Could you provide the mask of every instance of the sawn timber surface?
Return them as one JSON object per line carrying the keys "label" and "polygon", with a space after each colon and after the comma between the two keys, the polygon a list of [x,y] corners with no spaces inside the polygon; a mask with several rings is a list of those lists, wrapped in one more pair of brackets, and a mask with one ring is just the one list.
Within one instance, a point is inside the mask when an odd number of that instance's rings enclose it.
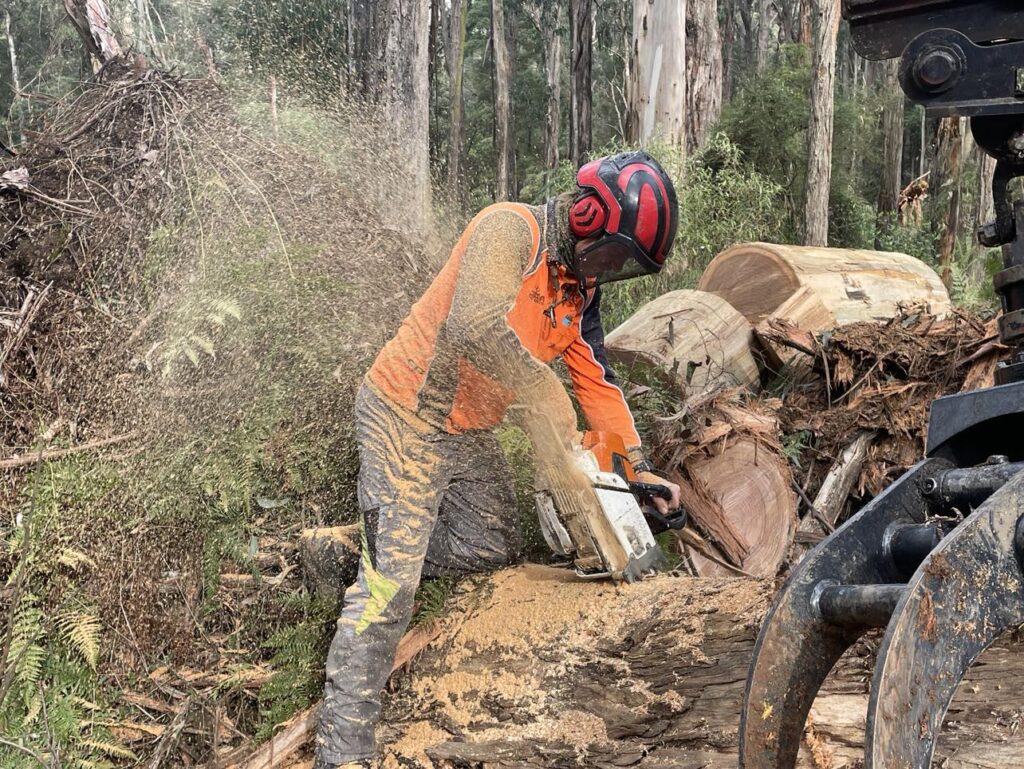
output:
{"label": "sawn timber surface", "polygon": [[[460,597],[438,640],[414,664],[413,671],[393,684],[379,732],[381,767],[434,767],[505,769],[537,767],[677,767],[681,769],[736,769],[737,733],[742,693],[758,627],[767,609],[774,585],[766,580],[663,577],[628,586],[576,581],[566,570],[528,566],[499,573]],[[950,769],[996,769],[1020,765],[1024,739],[1017,731],[1024,705],[1024,646],[1009,639],[990,650],[971,671],[949,713],[935,764]],[[859,766],[874,639],[866,638],[841,660],[817,702],[799,766],[830,769]],[[809,745],[818,746],[814,763]]]}

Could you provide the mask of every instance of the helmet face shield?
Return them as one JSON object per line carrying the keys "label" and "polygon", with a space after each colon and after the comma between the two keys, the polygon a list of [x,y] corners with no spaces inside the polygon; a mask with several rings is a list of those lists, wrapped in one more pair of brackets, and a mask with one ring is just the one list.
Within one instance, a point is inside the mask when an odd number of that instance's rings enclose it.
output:
{"label": "helmet face shield", "polygon": [[659,272],[671,250],[678,223],[677,201],[671,179],[660,165],[645,151],[622,153],[592,161],[578,170],[577,183],[580,191],[569,211],[569,226],[578,243],[573,262],[578,279],[590,283],[605,283]]}
{"label": "helmet face shield", "polygon": [[575,257],[573,271],[576,277],[586,284],[603,284],[658,273],[661,266],[637,253],[636,246],[629,239],[612,236],[600,238],[577,253]]}

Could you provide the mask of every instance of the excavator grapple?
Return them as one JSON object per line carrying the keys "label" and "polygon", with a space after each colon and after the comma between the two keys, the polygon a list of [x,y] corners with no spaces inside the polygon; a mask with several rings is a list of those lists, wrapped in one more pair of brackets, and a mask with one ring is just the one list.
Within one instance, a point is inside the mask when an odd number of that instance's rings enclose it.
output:
{"label": "excavator grapple", "polygon": [[870,629],[885,628],[871,685],[866,726],[864,769],[928,769],[950,700],[971,664],[1001,634],[1024,623],[1024,202],[1011,200],[1010,182],[1024,173],[1024,10],[1018,0],[843,0],[843,10],[859,53],[876,59],[900,57],[900,82],[907,95],[937,116],[967,115],[979,146],[997,159],[995,179],[996,220],[978,232],[983,245],[1003,247],[1004,269],[994,280],[1004,303],[999,335],[1012,352],[998,370],[995,387],[940,399],[931,408],[926,457],[815,548],[796,567],[775,600],[759,636],[747,683],[740,733],[740,769],[791,769],[795,764],[808,713],[823,682],[841,655]]}

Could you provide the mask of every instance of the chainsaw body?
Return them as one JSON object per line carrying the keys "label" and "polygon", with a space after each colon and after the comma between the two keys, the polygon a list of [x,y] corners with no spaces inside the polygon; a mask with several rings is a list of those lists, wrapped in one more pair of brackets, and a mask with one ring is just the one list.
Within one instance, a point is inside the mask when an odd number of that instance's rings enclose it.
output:
{"label": "chainsaw body", "polygon": [[[630,582],[654,572],[665,563],[665,557],[655,538],[655,534],[665,530],[683,528],[687,514],[681,509],[663,517],[652,504],[653,496],[669,499],[671,495],[666,487],[639,482],[632,469],[621,436],[593,431],[585,434],[582,446],[574,452],[574,462],[591,482],[599,505],[595,513],[603,517],[615,536],[612,546],[620,549],[616,556],[628,565],[620,571],[608,567],[614,560],[611,553],[604,553],[596,538],[589,536],[590,527],[584,527],[588,542],[577,542],[561,518],[551,494],[542,490],[534,496],[542,532],[548,545],[556,554],[574,559],[578,576],[585,579],[620,578]],[[592,559],[579,558],[580,551],[596,550],[600,556],[599,563]]]}
{"label": "chainsaw body", "polygon": [[1024,134],[1024,14],[1013,0],[843,0],[856,50],[868,58],[900,58],[902,89],[933,116],[967,115],[979,145],[997,160],[995,179],[996,221],[978,232],[983,245],[1003,247],[1005,269],[995,277],[1004,304],[999,334],[1012,353],[997,373],[995,387],[940,399],[931,406],[926,457],[804,557],[776,597],[759,635],[747,682],[740,728],[740,769],[793,769],[809,712],[822,683],[842,654],[871,628],[885,628],[871,685],[866,725],[864,769],[929,769],[946,711],[968,668],[1001,634],[1024,623],[1024,444],[1020,439],[1024,409],[1024,202],[1012,202],[1008,182],[1024,173],[1020,139]]}

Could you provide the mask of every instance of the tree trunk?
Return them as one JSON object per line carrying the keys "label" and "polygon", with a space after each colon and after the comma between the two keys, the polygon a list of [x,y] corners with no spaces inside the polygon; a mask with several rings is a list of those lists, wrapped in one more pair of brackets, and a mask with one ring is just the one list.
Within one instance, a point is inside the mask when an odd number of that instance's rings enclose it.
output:
{"label": "tree trunk", "polygon": [[503,201],[510,199],[511,161],[511,141],[510,130],[511,112],[510,89],[512,75],[509,60],[505,21],[504,0],[491,0],[491,23],[495,85],[494,97],[495,123],[496,177],[496,200]]}
{"label": "tree trunk", "polygon": [[882,117],[883,147],[883,163],[878,202],[878,214],[891,218],[895,216],[902,187],[902,174],[904,123],[904,99],[898,78],[899,60],[891,60],[882,65],[884,74],[882,87],[885,100]]}
{"label": "tree trunk", "polygon": [[[976,145],[977,149],[979,176],[976,197],[975,224],[979,228],[994,220],[995,214],[992,184],[996,165],[996,159],[989,155]],[[975,237],[975,251],[976,257],[986,250]]]}
{"label": "tree trunk", "polygon": [[752,352],[753,332],[749,321],[720,296],[702,291],[678,290],[664,294],[640,307],[630,318],[607,335],[606,346],[609,359],[621,375],[635,382],[642,379],[628,376],[631,368],[645,367],[674,390],[689,397],[707,395],[717,390],[739,386],[753,390],[760,386],[760,371]]}
{"label": "tree trunk", "polygon": [[576,167],[581,166],[592,149],[592,47],[593,25],[592,8],[593,0],[570,0],[570,77],[571,91],[570,95],[569,142],[569,151],[572,162]]}
{"label": "tree trunk", "polygon": [[800,25],[799,42],[806,46],[811,47],[814,43],[813,14],[813,4],[814,0],[800,0]]}
{"label": "tree trunk", "polygon": [[449,194],[453,200],[463,201],[461,173],[464,132],[464,103],[463,84],[465,49],[467,26],[467,12],[468,0],[451,0],[449,20],[449,46],[447,60],[450,89],[450,110],[448,170],[447,178]]}
{"label": "tree trunk", "polygon": [[700,149],[721,115],[723,88],[723,51],[719,30],[718,0],[689,0],[687,7],[686,40],[686,57],[685,62],[688,75],[686,118],[687,145],[690,149]]}
{"label": "tree trunk", "polygon": [[685,149],[686,76],[685,35],[686,0],[651,0],[635,3],[634,11],[632,54],[635,58],[631,68],[633,79],[631,90],[630,124],[632,128],[631,141],[645,147],[654,138]]}
{"label": "tree trunk", "polygon": [[348,76],[348,87],[354,92],[365,94],[372,92],[372,74],[374,70],[372,63],[372,48],[374,37],[374,16],[371,0],[349,0],[348,7],[347,42]]}
{"label": "tree trunk", "polygon": [[13,92],[11,112],[16,116],[17,138],[20,142],[24,140],[22,133],[23,122],[19,103],[22,97],[22,87],[11,12],[8,8],[5,12],[5,30],[11,71]]}
{"label": "tree trunk", "polygon": [[[610,768],[628,766],[650,769],[735,769],[743,691],[757,633],[771,598],[772,580],[708,579],[662,576],[613,590],[607,583],[580,582],[567,570],[528,566],[495,574],[484,588],[457,597],[438,638],[423,652],[409,677],[396,682],[401,694],[384,715],[380,735],[391,762],[411,769],[470,767],[477,769]],[[1009,769],[1020,764],[1019,693],[1024,674],[1024,648],[1007,636],[981,656],[954,697],[935,763],[948,769]],[[864,719],[873,662],[872,642],[856,644],[838,663],[812,708],[810,723],[796,766],[800,769],[856,766],[864,755]]]}
{"label": "tree trunk", "polygon": [[828,242],[828,208],[831,178],[836,50],[838,28],[840,17],[838,0],[814,0],[814,34],[815,38],[811,90],[811,113],[808,134],[808,160],[805,211],[805,246],[826,246]]}
{"label": "tree trunk", "polygon": [[559,163],[561,92],[561,34],[563,11],[561,3],[540,1],[528,6],[528,11],[539,33],[543,46],[547,101],[545,120],[544,140],[545,156],[544,163],[546,183],[544,191],[549,192],[548,181]]}
{"label": "tree trunk", "polygon": [[942,119],[939,125],[935,166],[930,179],[930,189],[933,195],[937,197],[941,219],[938,253],[942,279],[948,288],[952,280],[952,265],[960,217],[961,181],[961,168],[963,137],[962,119],[955,117]]}
{"label": "tree trunk", "polygon": [[[429,71],[428,60],[430,0],[387,0],[381,3],[375,18],[376,64],[380,74],[374,89],[389,130],[392,147],[399,161],[408,171],[408,182],[403,193],[407,195],[406,206],[396,206],[395,210],[412,212],[411,221],[415,228],[421,229],[426,225],[431,203],[429,155]],[[407,225],[411,218],[403,215],[403,222]]]}
{"label": "tree trunk", "polygon": [[771,0],[756,0],[758,11],[758,23],[756,40],[755,61],[756,72],[761,75],[766,69],[769,58],[769,49],[771,34],[771,15],[772,5]]}
{"label": "tree trunk", "polygon": [[723,71],[722,78],[723,82],[722,93],[723,103],[728,103],[732,98],[735,75],[735,56],[737,32],[736,11],[734,5],[735,0],[724,0],[724,23],[722,27],[722,49]]}
{"label": "tree trunk", "polygon": [[63,0],[66,13],[82,39],[87,51],[101,66],[121,55],[122,49],[111,28],[110,22],[111,16],[104,0]]}

